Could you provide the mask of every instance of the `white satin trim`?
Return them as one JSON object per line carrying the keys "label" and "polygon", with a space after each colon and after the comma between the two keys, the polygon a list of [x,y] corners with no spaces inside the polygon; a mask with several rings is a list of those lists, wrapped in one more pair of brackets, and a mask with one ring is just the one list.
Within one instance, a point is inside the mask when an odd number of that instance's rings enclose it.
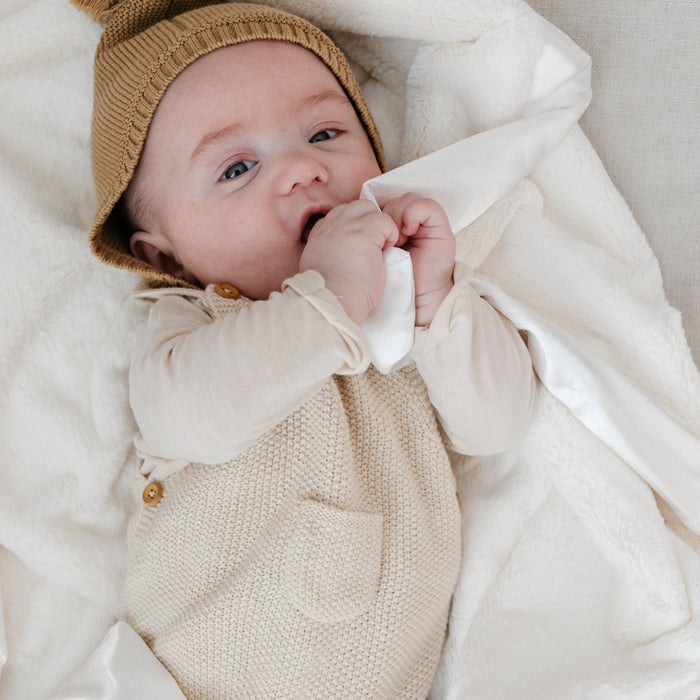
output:
{"label": "white satin trim", "polygon": [[384,253],[384,260],[386,271],[386,280],[382,297],[361,328],[369,343],[373,364],[380,372],[387,374],[410,352],[413,342],[415,318],[415,300],[411,258],[407,251],[396,247],[387,249]]}
{"label": "white satin trim", "polygon": [[551,323],[526,306],[511,297],[498,287],[483,280],[473,279],[471,283],[474,290],[505,316],[519,329],[528,333],[528,345],[535,370],[545,387],[557,398],[590,430],[628,464],[670,505],[682,521],[694,532],[700,534],[700,441],[654,403],[634,384],[615,368],[567,332]]}
{"label": "white satin trim", "polygon": [[146,644],[130,626],[123,622],[117,622],[110,629],[99,646],[82,666],[60,689],[50,696],[47,700],[133,700],[137,698],[148,698],[148,700],[186,700],[169,673],[157,659]]}
{"label": "white satin trim", "polygon": [[[590,58],[570,38],[542,18],[545,47],[534,70],[533,83],[527,107],[521,119],[472,136],[383,174],[364,183],[360,197],[377,203],[376,198],[389,198],[412,192],[437,200],[444,208],[453,231],[457,232],[473,221],[534,169],[539,162],[556,147],[576,123],[590,102]],[[415,312],[413,305],[407,306],[405,301],[412,297],[412,271],[408,252],[401,250],[391,251],[391,266],[387,266],[387,281],[383,297],[363,326],[372,351],[373,365],[386,374],[409,352],[413,339]]]}

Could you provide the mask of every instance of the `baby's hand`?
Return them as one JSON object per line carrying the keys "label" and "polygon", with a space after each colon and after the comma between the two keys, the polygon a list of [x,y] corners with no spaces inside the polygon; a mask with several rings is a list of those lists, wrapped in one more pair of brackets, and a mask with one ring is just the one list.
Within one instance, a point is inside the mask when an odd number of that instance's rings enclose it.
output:
{"label": "baby's hand", "polygon": [[456,249],[455,237],[451,231],[447,217],[440,204],[434,200],[411,193],[380,203],[383,213],[388,214],[394,221],[399,230],[398,245],[410,252],[413,268],[416,298],[416,325],[425,326],[431,322],[437,309],[452,288]]}
{"label": "baby's hand", "polygon": [[357,200],[334,208],[312,228],[300,262],[300,273],[311,268],[323,274],[326,286],[339,300],[348,316],[360,326],[380,299],[385,283],[385,271],[382,251],[397,244],[399,233],[392,217],[379,211],[373,203],[363,200]]}

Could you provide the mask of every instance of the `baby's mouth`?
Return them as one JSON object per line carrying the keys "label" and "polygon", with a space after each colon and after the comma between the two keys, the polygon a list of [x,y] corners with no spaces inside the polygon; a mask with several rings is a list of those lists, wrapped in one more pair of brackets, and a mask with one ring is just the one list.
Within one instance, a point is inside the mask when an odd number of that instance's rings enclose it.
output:
{"label": "baby's mouth", "polygon": [[305,224],[301,234],[301,241],[305,244],[308,240],[309,235],[314,225],[323,218],[325,217],[325,213],[320,212],[310,215]]}

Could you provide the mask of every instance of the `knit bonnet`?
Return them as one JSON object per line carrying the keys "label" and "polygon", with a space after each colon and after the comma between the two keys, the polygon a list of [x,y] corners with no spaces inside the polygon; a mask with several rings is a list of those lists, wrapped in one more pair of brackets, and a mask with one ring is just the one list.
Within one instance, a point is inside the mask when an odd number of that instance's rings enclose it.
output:
{"label": "knit bonnet", "polygon": [[356,79],[343,53],[322,31],[302,18],[267,6],[244,3],[211,4],[211,0],[71,0],[81,9],[98,21],[107,22],[96,51],[94,66],[94,99],[91,141],[92,165],[96,191],[96,211],[90,234],[91,251],[102,261],[116,267],[138,272],[153,286],[191,286],[181,280],[156,270],[146,262],[135,258],[129,250],[130,231],[117,206],[135,171],[156,109],[168,87],[181,72],[198,58],[219,48],[259,39],[283,40],[299,45],[311,51],[330,69],[346,93],[367,133],[380,166],[384,167],[382,147],[377,129]]}

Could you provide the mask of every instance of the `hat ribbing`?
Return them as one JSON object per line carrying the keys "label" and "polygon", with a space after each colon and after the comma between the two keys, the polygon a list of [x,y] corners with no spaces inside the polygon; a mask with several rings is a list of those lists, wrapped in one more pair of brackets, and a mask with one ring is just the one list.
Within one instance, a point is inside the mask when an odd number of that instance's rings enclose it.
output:
{"label": "hat ribbing", "polygon": [[219,48],[260,39],[275,39],[297,44],[311,51],[331,70],[351,101],[369,137],[380,166],[384,167],[382,147],[377,129],[361,91],[343,53],[321,30],[301,18],[269,7],[244,3],[208,4],[211,0],[74,0],[75,4],[97,20],[109,19],[96,51],[94,69],[95,79],[92,130],[92,161],[97,200],[96,212],[90,234],[91,249],[100,260],[113,266],[138,272],[152,285],[191,285],[156,270],[147,263],[132,257],[128,243],[129,233],[113,211],[132,178],[140,157],[154,113],[167,88],[184,69],[198,58]]}

